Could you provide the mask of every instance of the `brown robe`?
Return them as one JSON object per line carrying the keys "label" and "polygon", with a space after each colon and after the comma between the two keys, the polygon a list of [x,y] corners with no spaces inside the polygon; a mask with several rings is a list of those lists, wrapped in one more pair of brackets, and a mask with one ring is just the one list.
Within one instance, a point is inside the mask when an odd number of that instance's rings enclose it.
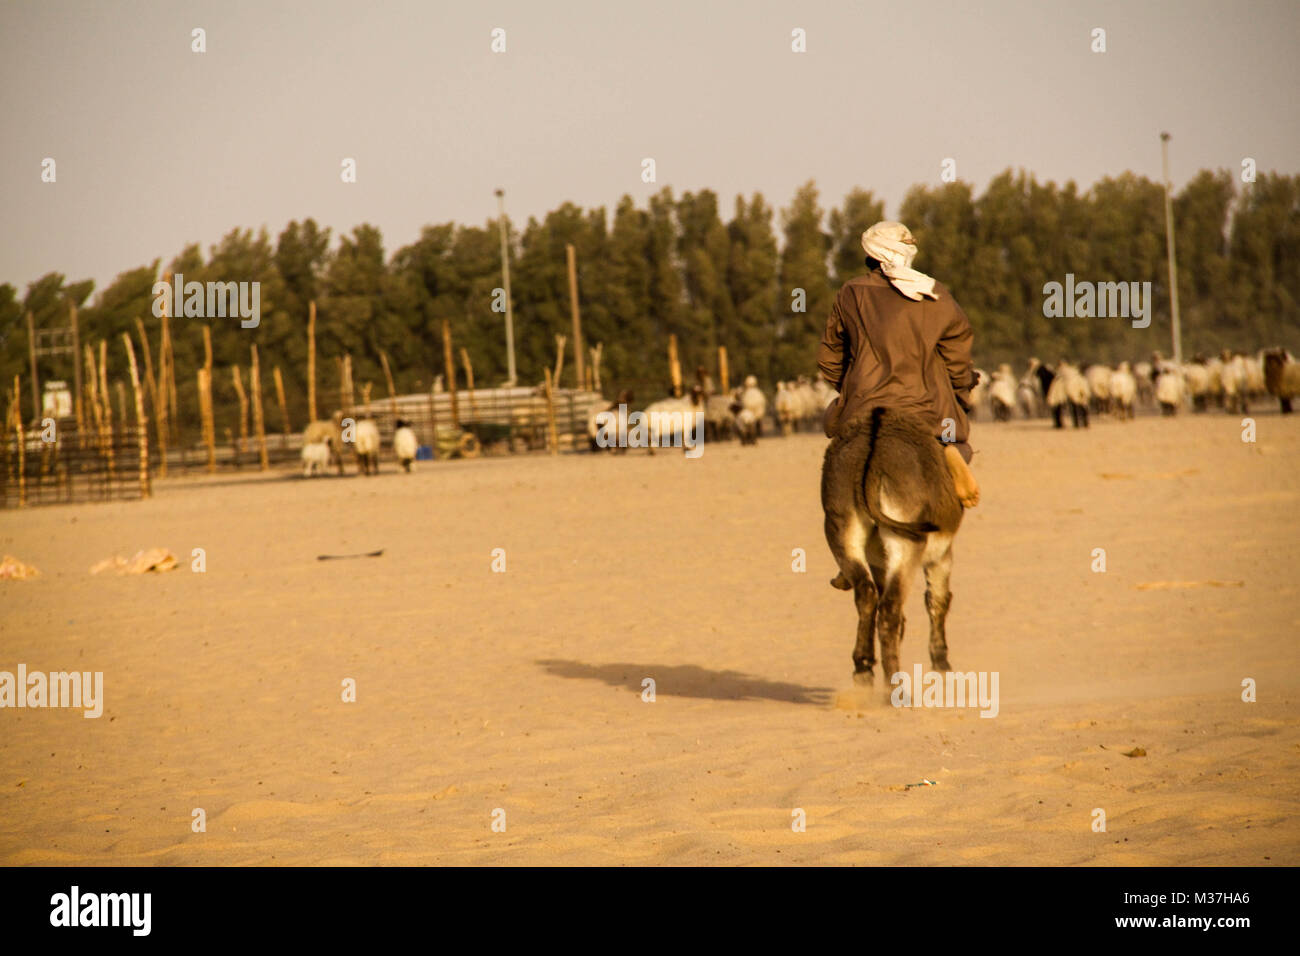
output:
{"label": "brown robe", "polygon": [[970,392],[976,380],[971,356],[973,332],[970,321],[944,285],[935,282],[936,299],[911,300],[897,291],[884,275],[875,270],[846,282],[835,299],[819,351],[818,362],[822,376],[840,395],[827,409],[824,421],[825,433],[832,438],[840,422],[852,421],[874,407],[890,407],[914,412],[932,425],[936,438],[944,438],[944,419],[952,419],[954,426],[947,434],[968,459]]}

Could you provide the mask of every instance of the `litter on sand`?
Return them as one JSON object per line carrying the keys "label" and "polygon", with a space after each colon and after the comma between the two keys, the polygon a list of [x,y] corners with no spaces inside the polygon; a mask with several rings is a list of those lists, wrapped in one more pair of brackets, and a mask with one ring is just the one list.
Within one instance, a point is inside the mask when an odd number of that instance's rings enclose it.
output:
{"label": "litter on sand", "polygon": [[368,557],[377,557],[383,555],[384,549],[383,548],[370,552],[352,554],[330,555],[331,554],[319,555],[316,558],[321,561],[329,560],[359,558]]}
{"label": "litter on sand", "polygon": [[[1146,750],[1138,745],[1127,751],[1118,751],[1121,755],[1132,758],[1148,756]],[[1105,750],[1111,750],[1103,744],[1099,744],[1100,749]]]}
{"label": "litter on sand", "polygon": [[112,570],[120,575],[133,574],[142,574],[152,571],[162,572],[174,569],[178,563],[176,557],[166,548],[151,548],[138,551],[130,558],[114,556],[99,562],[90,569],[90,574],[98,574],[104,571]]}
{"label": "litter on sand", "polygon": [[26,580],[37,577],[40,573],[38,569],[10,555],[5,555],[0,563],[0,579]]}
{"label": "litter on sand", "polygon": [[905,788],[935,786],[939,785],[938,781],[934,781],[927,779],[923,779],[922,781],[915,783],[910,783],[905,785]]}

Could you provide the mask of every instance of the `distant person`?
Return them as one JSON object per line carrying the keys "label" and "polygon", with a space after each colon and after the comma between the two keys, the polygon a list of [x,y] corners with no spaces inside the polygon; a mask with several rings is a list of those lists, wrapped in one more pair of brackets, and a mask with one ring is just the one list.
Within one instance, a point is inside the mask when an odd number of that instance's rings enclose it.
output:
{"label": "distant person", "polygon": [[840,395],[825,411],[824,432],[833,438],[839,425],[859,418],[877,406],[911,412],[932,425],[934,435],[944,446],[945,458],[961,503],[969,509],[979,502],[979,487],[968,466],[972,456],[967,413],[971,408],[970,391],[976,381],[972,358],[973,331],[968,317],[941,283],[910,267],[918,251],[911,232],[901,222],[885,221],[873,225],[861,236],[869,272],[846,282],[837,294],[819,351],[818,363],[822,376]]}

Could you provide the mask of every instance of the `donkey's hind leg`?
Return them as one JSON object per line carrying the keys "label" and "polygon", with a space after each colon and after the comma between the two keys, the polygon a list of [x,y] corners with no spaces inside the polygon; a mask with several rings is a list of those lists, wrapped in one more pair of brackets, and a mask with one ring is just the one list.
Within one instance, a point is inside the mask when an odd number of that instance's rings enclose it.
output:
{"label": "donkey's hind leg", "polygon": [[877,628],[880,641],[880,657],[884,674],[890,678],[899,670],[899,653],[904,627],[903,610],[910,585],[924,552],[924,543],[883,529],[880,533],[884,558],[884,574],[880,584],[880,596],[877,611]]}
{"label": "donkey's hind leg", "polygon": [[930,621],[930,641],[929,646],[931,666],[935,671],[947,671],[951,669],[948,659],[945,624],[952,597],[949,585],[952,557],[952,535],[932,533],[928,536],[923,559],[923,565],[926,583],[926,605]]}
{"label": "donkey's hind leg", "polygon": [[877,602],[877,589],[866,567],[863,565],[853,584],[856,609],[859,617],[856,640],[853,655],[855,681],[861,684],[870,684],[873,680],[873,669],[875,662],[875,622]]}
{"label": "donkey's hind leg", "polygon": [[839,568],[839,573],[831,582],[832,586],[844,590],[853,589],[859,619],[853,656],[856,680],[861,683],[871,683],[875,658],[874,629],[877,591],[867,564],[867,547],[868,527],[860,515],[852,512],[843,513],[833,509],[826,512],[825,530],[828,543]]}

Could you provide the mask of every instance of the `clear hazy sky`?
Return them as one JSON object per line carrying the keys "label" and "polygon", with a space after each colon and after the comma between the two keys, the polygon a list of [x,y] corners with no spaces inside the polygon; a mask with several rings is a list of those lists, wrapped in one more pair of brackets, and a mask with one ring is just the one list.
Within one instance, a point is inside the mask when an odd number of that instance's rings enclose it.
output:
{"label": "clear hazy sky", "polygon": [[[780,207],[804,180],[815,178],[827,210],[856,185],[876,191],[895,215],[908,185],[938,182],[944,157],[979,191],[1006,166],[1083,185],[1127,169],[1160,178],[1159,130],[1172,132],[1171,175],[1177,186],[1201,168],[1239,169],[1243,157],[1254,157],[1260,169],[1296,173],[1300,163],[1300,1],[1265,2],[985,0],[981,2],[730,2],[726,0],[559,2],[339,2],[20,2],[0,0],[0,279],[20,288],[51,270],[104,286],[119,273],[199,242],[205,250],[233,227],[268,227],[274,236],[289,220],[311,217],[338,233],[366,221],[381,227],[388,254],[417,237],[421,225],[449,221],[480,225],[496,213],[494,188],[503,186],[514,223],[564,203],[612,208],[625,192],[641,201],[664,186],[718,191],[726,218],[737,194],[758,190]],[[357,159],[358,183],[340,182],[342,158]],[[44,156],[57,160],[57,184],[39,180]],[[492,28],[506,29],[507,52],[490,52]],[[641,159],[656,159],[657,183],[641,182]],[[189,50],[195,26],[207,31],[207,53]],[[807,53],[791,52],[791,30],[806,30]],[[1106,29],[1106,53],[1090,52],[1094,27]]]}

